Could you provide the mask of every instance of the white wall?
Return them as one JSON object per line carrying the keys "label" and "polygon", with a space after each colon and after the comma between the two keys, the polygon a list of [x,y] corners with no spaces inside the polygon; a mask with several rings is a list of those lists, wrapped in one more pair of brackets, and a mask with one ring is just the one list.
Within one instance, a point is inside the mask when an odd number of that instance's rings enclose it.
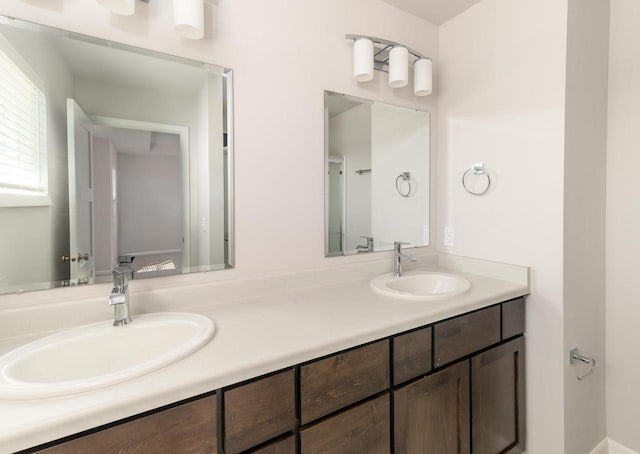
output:
{"label": "white wall", "polygon": [[[7,278],[9,285],[68,279],[69,275],[68,266],[61,263],[60,258],[63,254],[68,254],[69,242],[67,167],[67,147],[66,136],[59,136],[58,131],[66,131],[66,97],[70,95],[72,90],[72,78],[66,65],[60,60],[57,50],[45,39],[31,33],[3,28],[3,35],[25,60],[44,83],[47,100],[47,135],[49,195],[53,205],[41,207],[0,208],[0,279]],[[21,232],[17,237],[14,232]]]}
{"label": "white wall", "polygon": [[609,0],[569,0],[568,7],[567,58],[565,121],[564,218],[564,267],[563,271],[564,293],[564,355],[577,346],[583,354],[595,357],[599,366],[593,375],[581,382],[576,379],[576,374],[584,374],[589,368],[583,364],[571,367],[565,359],[564,407],[565,421],[565,454],[587,454],[606,437],[605,374],[605,186],[607,131],[607,89],[609,22]]}
{"label": "white wall", "polygon": [[637,173],[640,168],[640,129],[638,122],[640,115],[640,12],[640,3],[636,0],[611,0],[608,124],[606,223],[606,352],[607,424],[609,437],[640,453],[640,390],[640,365],[637,360],[640,349],[640,305],[638,301],[638,259],[640,255],[640,211],[637,204],[640,199],[640,180]]}
{"label": "white wall", "polygon": [[182,186],[179,157],[171,156],[154,156],[149,153],[118,153],[118,164],[117,196],[118,200],[118,251],[120,255],[142,252],[182,249],[182,212],[181,208]]}
{"label": "white wall", "polygon": [[[440,65],[438,191],[439,243],[445,226],[455,227],[455,247],[447,248],[438,243],[439,250],[456,254],[532,266],[531,295],[527,300],[526,328],[527,334],[526,378],[527,400],[527,453],[559,454],[564,452],[564,426],[563,389],[565,360],[563,330],[563,207],[565,71],[567,16],[567,0],[485,0],[440,27]],[[492,176],[493,186],[486,195],[479,197],[466,194],[460,182],[463,172],[478,161],[484,161]]]}
{"label": "white wall", "polygon": [[[371,125],[371,195],[371,223],[373,237],[387,246],[392,246],[394,241],[402,241],[417,245],[429,244],[429,211],[428,207],[430,174],[429,161],[429,135],[430,127],[428,114],[391,105],[376,103],[372,106]],[[401,191],[410,191],[409,197],[402,197],[396,187],[396,178],[404,172],[411,172],[411,190],[405,182],[397,184]]]}
{"label": "white wall", "polygon": [[[336,115],[329,120],[329,156],[346,157],[346,168],[342,168],[345,184],[345,199],[346,227],[345,238],[347,251],[354,251],[358,245],[366,245],[366,240],[360,236],[372,236],[371,213],[371,187],[372,173],[356,174],[357,170],[372,169],[371,154],[371,128],[372,112],[371,105],[366,102],[358,106]],[[378,239],[374,237],[377,245]]]}

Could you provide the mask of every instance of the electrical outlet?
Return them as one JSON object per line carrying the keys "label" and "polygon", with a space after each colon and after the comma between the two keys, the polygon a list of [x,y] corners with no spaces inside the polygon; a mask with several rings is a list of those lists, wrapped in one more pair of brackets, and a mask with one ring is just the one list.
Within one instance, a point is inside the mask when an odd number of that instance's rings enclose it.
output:
{"label": "electrical outlet", "polygon": [[444,230],[444,246],[451,247],[455,246],[454,245],[454,228],[452,227],[445,227]]}

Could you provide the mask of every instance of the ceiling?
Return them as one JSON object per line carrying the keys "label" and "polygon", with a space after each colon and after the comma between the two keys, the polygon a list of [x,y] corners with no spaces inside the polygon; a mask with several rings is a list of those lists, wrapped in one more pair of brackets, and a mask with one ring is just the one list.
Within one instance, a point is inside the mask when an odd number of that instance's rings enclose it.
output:
{"label": "ceiling", "polygon": [[437,25],[441,25],[482,0],[381,0],[384,2],[407,12],[413,14]]}

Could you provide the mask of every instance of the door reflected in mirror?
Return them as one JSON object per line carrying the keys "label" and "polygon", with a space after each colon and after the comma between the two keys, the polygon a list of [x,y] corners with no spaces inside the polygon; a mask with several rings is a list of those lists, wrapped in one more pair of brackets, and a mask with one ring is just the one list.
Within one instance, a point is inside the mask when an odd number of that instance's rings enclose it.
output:
{"label": "door reflected in mirror", "polygon": [[430,113],[412,109],[325,91],[325,256],[335,256],[393,249],[393,241],[405,241],[414,246],[429,246],[429,169]]}
{"label": "door reflected in mirror", "polygon": [[122,262],[132,265],[134,279],[191,272],[225,269],[233,266],[232,171],[232,73],[229,69],[166,55],[0,16],[0,211],[0,293],[111,281],[113,267]]}

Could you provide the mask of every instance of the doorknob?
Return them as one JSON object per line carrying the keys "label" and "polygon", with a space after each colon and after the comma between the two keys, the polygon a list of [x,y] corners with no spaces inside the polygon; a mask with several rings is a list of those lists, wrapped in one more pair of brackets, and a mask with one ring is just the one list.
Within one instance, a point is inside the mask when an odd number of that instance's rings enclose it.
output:
{"label": "doorknob", "polygon": [[72,258],[68,256],[63,255],[62,257],[61,255],[61,262],[63,263],[74,262],[76,261],[76,257]]}
{"label": "doorknob", "polygon": [[[89,254],[87,253],[81,254],[79,252],[77,258],[78,262],[85,261],[89,260]],[[73,258],[72,261],[74,260]]]}

